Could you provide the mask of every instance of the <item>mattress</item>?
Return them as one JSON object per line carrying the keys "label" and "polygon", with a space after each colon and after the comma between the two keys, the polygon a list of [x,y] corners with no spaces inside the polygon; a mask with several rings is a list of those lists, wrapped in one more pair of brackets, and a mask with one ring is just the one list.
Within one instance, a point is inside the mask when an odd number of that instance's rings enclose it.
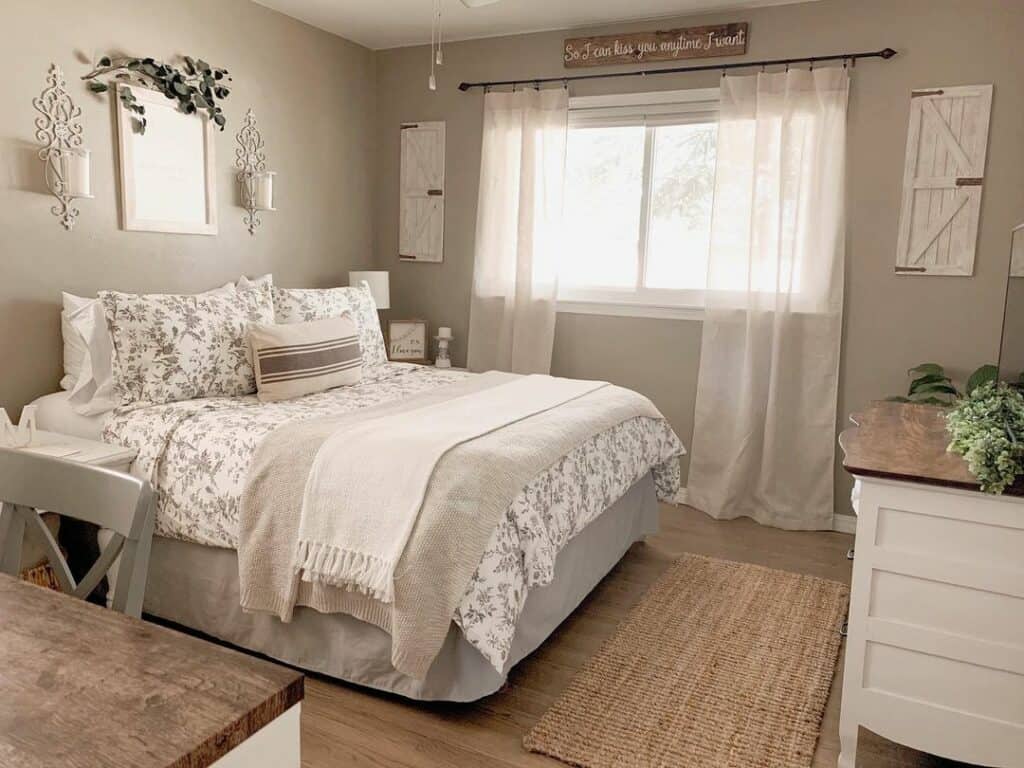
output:
{"label": "mattress", "polygon": [[154,539],[144,609],[146,613],[307,670],[419,700],[473,701],[499,690],[513,667],[535,649],[556,629],[617,563],[633,543],[658,530],[658,507],[653,477],[648,473],[562,549],[556,559],[552,583],[530,592],[516,626],[507,658],[501,669],[495,669],[453,624],[425,679],[417,680],[400,674],[391,666],[391,637],[381,629],[344,614],[322,614],[308,608],[298,608],[291,623],[285,624],[267,614],[245,614],[239,607],[237,556],[233,550],[160,537]]}
{"label": "mattress", "polygon": [[37,427],[42,430],[98,441],[102,440],[103,432],[110,414],[83,416],[74,411],[70,402],[70,392],[62,391],[37,398],[32,404],[37,406]]}
{"label": "mattress", "polygon": [[[236,546],[240,499],[253,455],[261,441],[281,425],[295,420],[321,418],[362,409],[445,385],[474,374],[428,367],[390,364],[359,384],[282,402],[261,404],[255,397],[202,399],[116,412],[106,425],[103,439],[135,448],[140,453],[132,471],[151,480],[157,495],[156,533],[161,537],[230,550]],[[679,455],[685,450],[672,430],[663,419],[638,418],[626,421],[589,439],[529,483],[511,503],[491,537],[453,618],[467,641],[500,673],[510,658],[518,622],[530,592],[552,582],[557,554],[643,477],[650,473],[658,499],[672,499],[679,485]]]}

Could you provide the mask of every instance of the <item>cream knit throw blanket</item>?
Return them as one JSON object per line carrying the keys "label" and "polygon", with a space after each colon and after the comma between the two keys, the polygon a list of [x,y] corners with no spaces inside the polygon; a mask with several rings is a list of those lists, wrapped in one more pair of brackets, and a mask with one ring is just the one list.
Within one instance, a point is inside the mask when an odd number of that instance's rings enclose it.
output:
{"label": "cream knit throw blanket", "polygon": [[[307,480],[300,519],[296,570],[303,581],[343,587],[391,604],[394,599],[394,572],[420,511],[427,487],[438,461],[455,446],[572,400],[608,384],[537,375],[505,380],[497,386],[457,397],[426,409],[387,415],[336,430],[320,447]],[[487,472],[489,467],[466,466],[465,472]]]}
{"label": "cream knit throw blanket", "polygon": [[[548,387],[549,377],[519,377],[494,372],[402,400],[333,419],[287,424],[268,436],[257,451],[242,501],[239,552],[242,605],[246,610],[272,612],[287,622],[296,604],[327,612],[346,612],[381,627],[392,633],[392,663],[398,671],[422,679],[443,643],[454,612],[503,512],[528,482],[588,438],[635,417],[663,418],[647,399],[626,389],[590,382],[571,382]],[[362,526],[380,521],[382,506],[339,507],[336,502],[340,480],[322,465],[316,483],[327,482],[331,495],[315,497],[326,504],[315,514],[332,520],[324,527],[304,526],[303,497],[309,502],[314,486],[314,468],[331,440],[350,440],[351,449],[341,454],[352,467],[398,466],[412,478],[417,471],[385,424],[390,424],[409,436],[436,426],[444,435],[436,443],[426,439],[434,455],[423,491],[417,483],[394,498],[398,509],[409,509],[408,493],[420,496],[411,524],[389,525],[393,537],[402,539],[402,549],[386,538],[376,539],[384,556],[398,561],[392,568],[392,602],[372,598],[370,568],[338,582],[350,586],[361,583],[366,595],[319,578],[333,572],[308,557],[314,543],[350,550],[353,539],[322,539],[323,532],[332,537],[351,528],[337,518],[352,518],[363,541],[373,541]],[[473,414],[473,425],[457,423],[458,412]],[[515,409],[496,417],[487,411],[498,408]],[[345,483],[367,484],[347,473]],[[307,537],[312,530],[320,531],[320,542]],[[437,420],[441,412],[454,423]],[[454,443],[444,452],[436,446]],[[384,486],[397,479],[392,472]]]}

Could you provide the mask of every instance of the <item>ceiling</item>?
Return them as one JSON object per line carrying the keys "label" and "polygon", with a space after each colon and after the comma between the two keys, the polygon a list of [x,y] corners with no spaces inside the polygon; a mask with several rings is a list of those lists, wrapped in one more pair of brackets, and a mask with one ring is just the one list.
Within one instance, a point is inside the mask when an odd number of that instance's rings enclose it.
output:
{"label": "ceiling", "polygon": [[[693,13],[805,2],[813,0],[629,0],[501,0],[494,4],[472,9],[465,7],[460,0],[441,0],[445,40],[460,40],[548,30],[595,26],[615,22],[675,17]],[[370,48],[380,49],[430,43],[432,0],[253,0],[260,4]]]}

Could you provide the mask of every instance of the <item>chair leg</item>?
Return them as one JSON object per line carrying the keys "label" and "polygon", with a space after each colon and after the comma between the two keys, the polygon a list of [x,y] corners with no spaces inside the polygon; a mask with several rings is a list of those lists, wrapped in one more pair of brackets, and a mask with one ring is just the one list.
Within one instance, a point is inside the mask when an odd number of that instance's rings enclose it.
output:
{"label": "chair leg", "polygon": [[0,505],[0,572],[16,577],[20,575],[21,556],[25,530],[25,521],[13,505],[5,503]]}

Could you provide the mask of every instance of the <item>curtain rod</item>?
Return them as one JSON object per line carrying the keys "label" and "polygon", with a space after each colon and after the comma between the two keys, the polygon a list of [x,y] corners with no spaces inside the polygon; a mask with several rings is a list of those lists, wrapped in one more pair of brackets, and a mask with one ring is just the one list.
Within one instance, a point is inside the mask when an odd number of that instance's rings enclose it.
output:
{"label": "curtain rod", "polygon": [[879,58],[887,60],[896,55],[897,51],[889,47],[876,51],[795,58],[682,67],[661,68],[599,74],[571,75],[558,77],[528,78],[516,80],[460,83],[459,90],[464,91],[477,87],[488,88],[498,86],[534,85],[538,86],[543,83],[559,82],[566,83],[573,81],[642,76],[720,70],[724,73],[726,70],[786,65],[835,61],[849,61],[854,64],[858,58]]}

